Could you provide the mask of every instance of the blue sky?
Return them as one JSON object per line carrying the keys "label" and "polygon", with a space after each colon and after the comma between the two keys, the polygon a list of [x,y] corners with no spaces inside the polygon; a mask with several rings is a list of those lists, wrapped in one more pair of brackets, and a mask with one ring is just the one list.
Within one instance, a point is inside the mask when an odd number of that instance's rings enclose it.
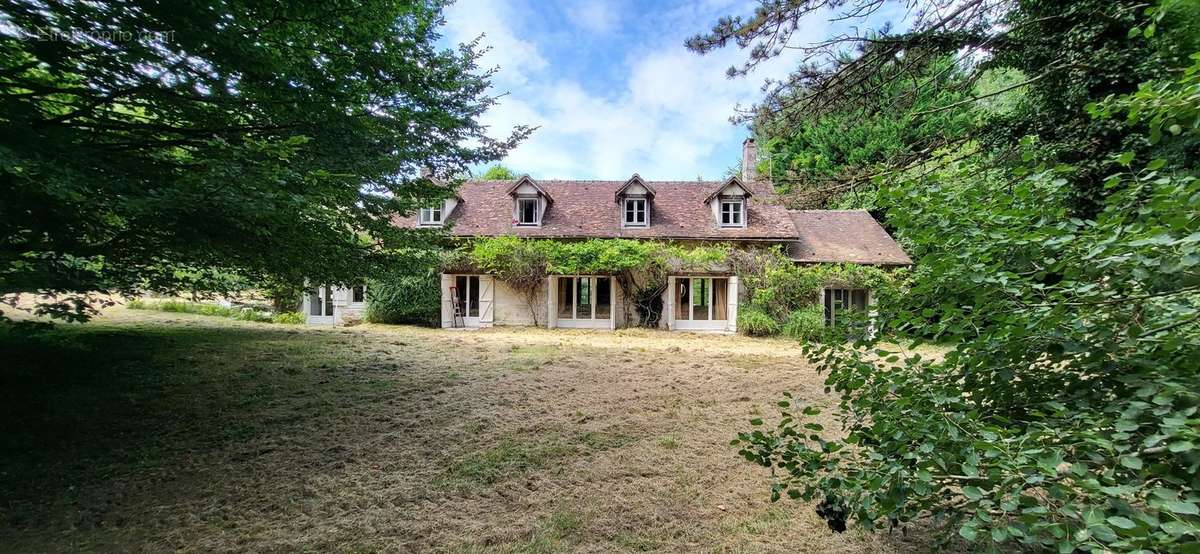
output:
{"label": "blue sky", "polygon": [[[504,160],[504,165],[539,178],[624,179],[636,172],[646,179],[719,179],[740,157],[741,141],[749,135],[745,127],[728,122],[737,104],[750,105],[760,98],[763,78],[785,76],[794,65],[795,59],[774,59],[748,78],[727,80],[724,70],[744,59],[745,53],[731,47],[702,57],[684,49],[683,40],[707,28],[721,16],[751,14],[754,3],[723,0],[641,2],[634,0],[548,1],[526,0],[459,0],[447,10],[446,40],[463,43],[485,33],[484,43],[493,49],[480,61],[484,67],[500,67],[494,79],[495,93],[508,93],[483,119],[496,136],[504,136],[515,123],[541,126],[538,131]],[[824,18],[812,18],[801,33],[816,40],[830,32]]]}

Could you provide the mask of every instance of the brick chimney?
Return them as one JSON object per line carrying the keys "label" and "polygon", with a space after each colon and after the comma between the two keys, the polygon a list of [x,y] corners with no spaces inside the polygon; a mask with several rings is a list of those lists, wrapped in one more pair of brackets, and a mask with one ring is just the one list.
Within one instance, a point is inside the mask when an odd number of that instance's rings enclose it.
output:
{"label": "brick chimney", "polygon": [[749,137],[743,142],[742,165],[742,180],[748,182],[757,180],[757,172],[756,168],[758,160],[757,155],[757,147],[754,137]]}

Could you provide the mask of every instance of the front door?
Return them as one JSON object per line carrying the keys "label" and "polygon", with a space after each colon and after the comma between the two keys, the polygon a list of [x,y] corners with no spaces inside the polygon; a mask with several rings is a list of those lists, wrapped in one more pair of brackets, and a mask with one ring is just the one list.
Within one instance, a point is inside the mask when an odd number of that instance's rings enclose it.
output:
{"label": "front door", "polygon": [[308,292],[306,299],[306,319],[309,324],[334,324],[333,288],[328,285],[311,288]]}
{"label": "front door", "polygon": [[678,277],[673,279],[673,306],[674,328],[680,330],[725,331],[727,326],[729,317],[729,279],[724,277]]}
{"label": "front door", "polygon": [[464,327],[480,327],[480,277],[473,275],[457,275],[454,284],[455,301],[459,313],[462,317]]}

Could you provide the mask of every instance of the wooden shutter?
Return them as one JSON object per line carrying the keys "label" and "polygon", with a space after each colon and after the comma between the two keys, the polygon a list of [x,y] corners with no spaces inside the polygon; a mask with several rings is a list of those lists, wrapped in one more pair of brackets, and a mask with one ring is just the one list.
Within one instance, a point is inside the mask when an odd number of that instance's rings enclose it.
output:
{"label": "wooden shutter", "polygon": [[738,301],[739,295],[739,281],[737,276],[730,276],[728,280],[727,299],[727,317],[726,330],[730,332],[737,332],[737,327]]}
{"label": "wooden shutter", "polygon": [[487,275],[481,275],[479,278],[479,315],[480,327],[491,327],[494,321],[494,295],[495,291],[494,282],[494,277]]}
{"label": "wooden shutter", "polygon": [[444,273],[440,275],[441,303],[441,328],[448,328],[453,326],[453,299],[450,292],[453,282],[453,276]]}

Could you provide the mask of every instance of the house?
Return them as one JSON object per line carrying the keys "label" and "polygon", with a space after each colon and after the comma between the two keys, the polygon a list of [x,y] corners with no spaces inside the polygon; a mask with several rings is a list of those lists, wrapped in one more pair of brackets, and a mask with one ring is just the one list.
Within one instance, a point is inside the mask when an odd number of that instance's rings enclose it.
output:
{"label": "house", "polygon": [[[533,179],[528,176],[504,181],[472,180],[462,183],[455,196],[395,223],[407,228],[447,228],[453,236],[466,238],[511,235],[521,237],[564,240],[620,238],[700,243],[729,243],[738,246],[781,245],[795,263],[852,263],[885,266],[908,266],[912,261],[866,211],[788,210],[777,203],[771,182],[757,178],[754,169],[757,153],[753,138],[743,144],[743,174],[719,181],[648,181],[636,174],[623,181]],[[618,282],[609,275],[552,275],[537,294],[546,301],[531,308],[525,296],[489,275],[473,273],[442,274],[442,326],[544,325],[550,328],[614,329],[630,324],[631,310]],[[738,300],[743,296],[737,277],[728,271],[672,274],[662,295],[663,309],[662,326],[671,330],[736,332]],[[321,287],[307,295],[303,306],[309,322],[330,324],[361,315],[366,295],[360,288]],[[828,311],[851,307],[865,308],[872,301],[870,291],[828,289],[821,292]]]}

